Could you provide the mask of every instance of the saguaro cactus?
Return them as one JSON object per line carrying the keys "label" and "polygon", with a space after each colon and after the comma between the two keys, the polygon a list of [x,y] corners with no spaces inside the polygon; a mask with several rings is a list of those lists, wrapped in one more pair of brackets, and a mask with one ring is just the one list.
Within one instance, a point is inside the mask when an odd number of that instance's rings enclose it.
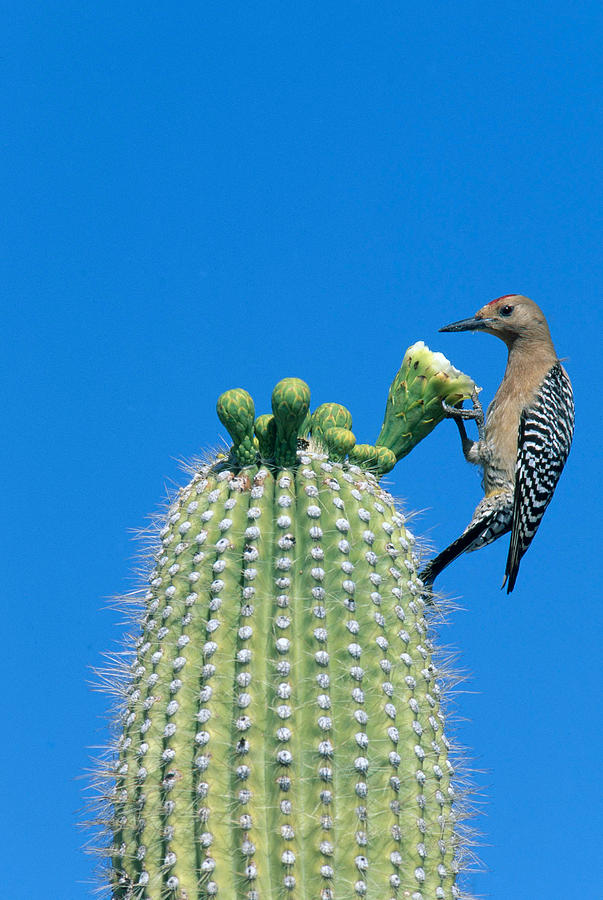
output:
{"label": "saguaro cactus", "polygon": [[461,845],[441,698],[441,677],[432,659],[433,647],[411,536],[402,513],[380,482],[380,476],[429,429],[440,410],[433,397],[455,403],[470,395],[474,385],[423,347],[419,363],[437,368],[423,378],[411,350],[402,367],[396,397],[390,394],[380,446],[356,445],[348,411],[336,404],[324,404],[309,417],[310,389],[299,379],[283,379],[273,391],[272,414],[256,418],[252,398],[242,389],[228,391],[218,400],[218,414],[234,440],[230,454],[199,467],[168,509],[144,603],[134,655],[121,683],[120,735],[109,775],[113,785],[104,822],[108,832],[109,884],[113,900],[354,900],[453,898],[461,895],[456,881]]}

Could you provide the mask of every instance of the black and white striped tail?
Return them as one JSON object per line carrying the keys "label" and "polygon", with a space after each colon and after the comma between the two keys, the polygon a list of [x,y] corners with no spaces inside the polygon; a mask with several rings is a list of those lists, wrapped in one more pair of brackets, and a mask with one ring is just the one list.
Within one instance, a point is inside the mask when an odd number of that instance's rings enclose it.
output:
{"label": "black and white striped tail", "polygon": [[469,525],[461,535],[444,550],[428,563],[419,576],[426,586],[431,586],[440,572],[463,553],[476,550],[490,543],[510,530],[512,519],[512,504],[513,496],[511,491],[502,491],[493,496],[484,498],[479,504]]}

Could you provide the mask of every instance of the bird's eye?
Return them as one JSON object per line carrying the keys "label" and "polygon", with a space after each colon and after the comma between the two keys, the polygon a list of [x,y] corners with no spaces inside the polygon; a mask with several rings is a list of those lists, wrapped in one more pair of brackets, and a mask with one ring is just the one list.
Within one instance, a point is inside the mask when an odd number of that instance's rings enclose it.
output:
{"label": "bird's eye", "polygon": [[500,315],[506,317],[510,316],[512,314],[514,307],[511,305],[504,305],[500,310]]}

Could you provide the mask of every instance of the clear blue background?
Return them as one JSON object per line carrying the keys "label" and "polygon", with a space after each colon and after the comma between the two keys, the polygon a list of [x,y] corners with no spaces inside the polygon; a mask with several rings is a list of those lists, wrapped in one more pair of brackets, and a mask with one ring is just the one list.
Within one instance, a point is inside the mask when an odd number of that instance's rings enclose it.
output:
{"label": "clear blue background", "polygon": [[[89,897],[94,863],[79,851],[85,836],[76,830],[90,747],[106,740],[106,699],[90,690],[91,671],[122,633],[121,616],[106,609],[107,598],[135,586],[136,549],[130,530],[143,527],[169,487],[185,481],[176,459],[191,456],[224,433],[213,412],[217,395],[229,386],[245,386],[266,412],[273,383],[291,373],[310,382],[314,404],[333,399],[351,407],[358,440],[375,440],[388,388],[408,344],[422,338],[476,378],[489,401],[504,370],[505,347],[487,336],[439,335],[436,329],[503,293],[524,292],[543,305],[577,395],[577,434],[570,461],[510,598],[500,591],[507,541],[460,560],[443,575],[439,586],[460,603],[441,639],[460,650],[459,665],[471,676],[458,700],[458,738],[470,748],[477,769],[485,870],[469,878],[470,889],[492,899],[599,898],[603,811],[600,802],[600,525],[601,371],[603,10],[599,2],[498,2],[115,3],[109,2],[14,3],[4,6],[2,63],[4,139],[3,381],[8,387],[2,444],[4,555],[2,894],[12,899]],[[444,423],[393,473],[393,489],[418,513],[413,527],[439,550],[461,531],[480,495],[479,474],[464,462],[453,423]]]}

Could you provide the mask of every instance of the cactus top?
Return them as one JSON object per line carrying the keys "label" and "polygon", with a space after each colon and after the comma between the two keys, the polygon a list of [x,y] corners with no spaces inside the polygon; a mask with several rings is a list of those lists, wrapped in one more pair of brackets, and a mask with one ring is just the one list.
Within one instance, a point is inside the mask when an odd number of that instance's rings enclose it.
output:
{"label": "cactus top", "polygon": [[310,435],[314,444],[326,450],[332,458],[341,461],[347,459],[379,476],[387,472],[444,418],[442,399],[452,406],[470,397],[475,385],[471,379],[452,366],[442,353],[432,353],[423,342],[417,342],[407,350],[401,367],[390,387],[383,426],[375,445],[367,444],[358,445],[352,430],[352,415],[345,407],[337,403],[323,403],[310,415],[310,389],[300,378],[284,378],[275,387],[272,396],[272,415],[264,414],[256,418],[253,400],[245,390],[238,388],[224,392],[217,401],[217,412],[233,441],[230,462],[242,467],[262,462],[272,463],[277,467],[288,467],[297,465],[297,453]]}

